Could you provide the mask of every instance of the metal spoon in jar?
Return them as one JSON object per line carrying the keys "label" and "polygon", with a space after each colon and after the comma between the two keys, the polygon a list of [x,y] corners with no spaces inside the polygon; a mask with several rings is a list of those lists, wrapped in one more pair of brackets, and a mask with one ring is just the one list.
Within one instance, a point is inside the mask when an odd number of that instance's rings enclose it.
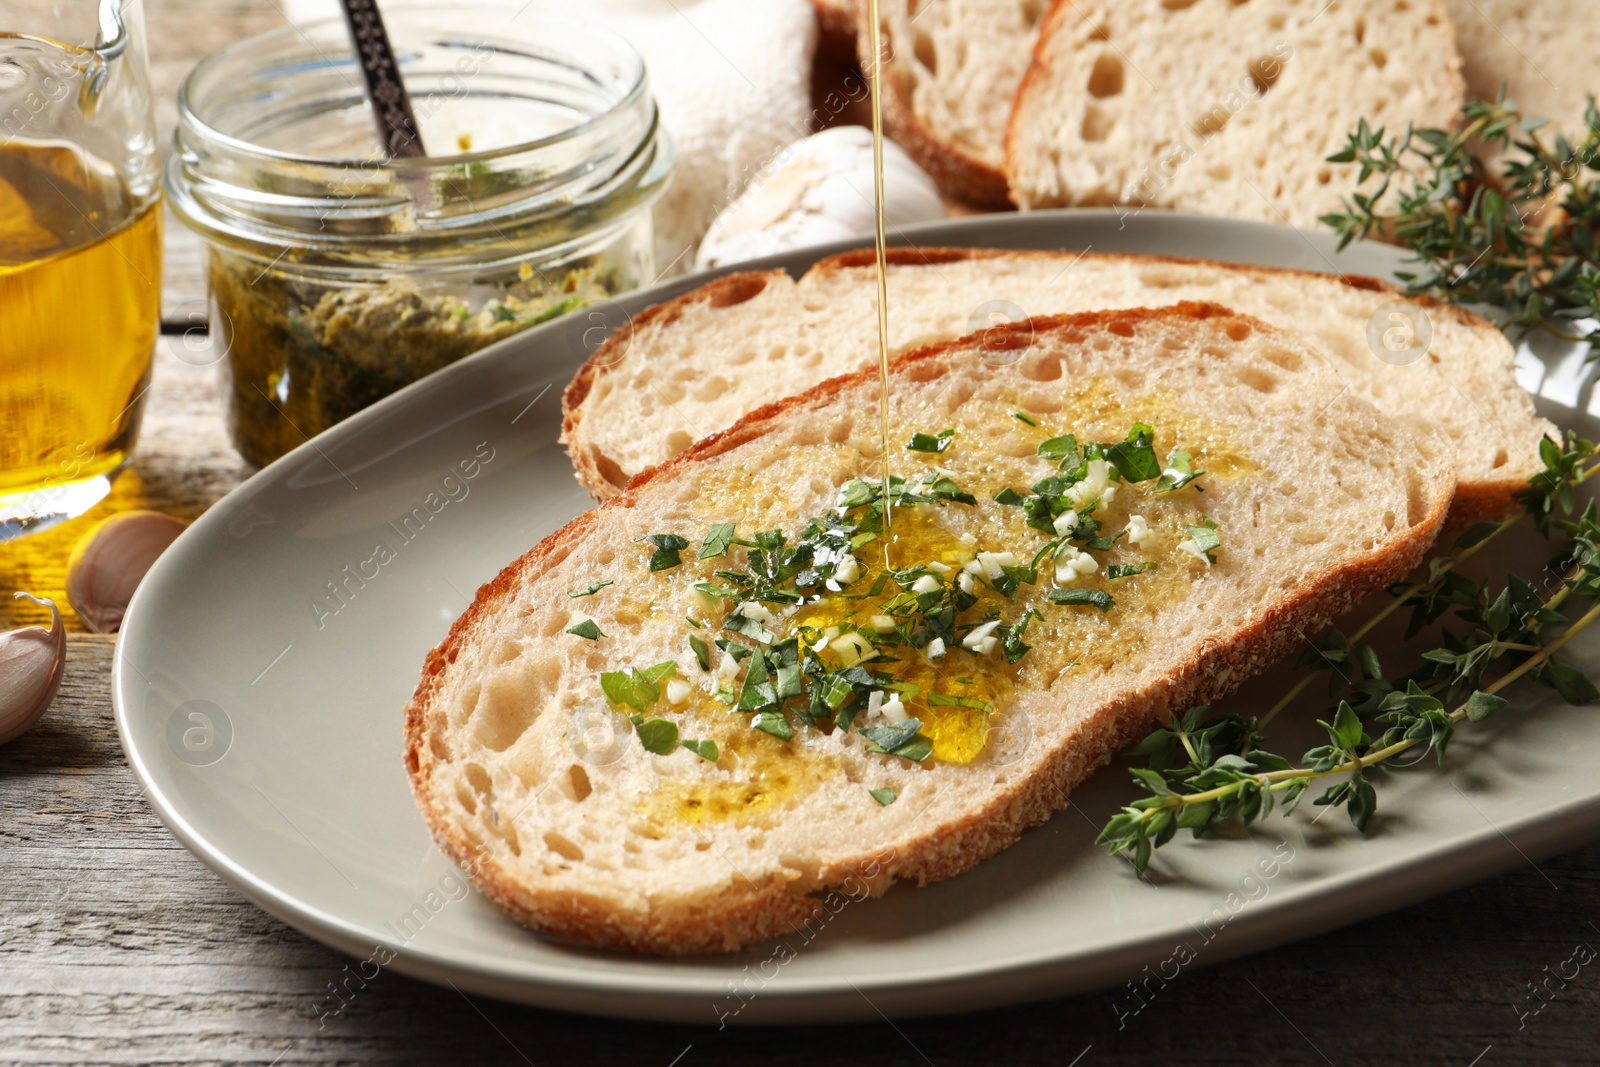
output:
{"label": "metal spoon in jar", "polygon": [[367,93],[382,141],[390,158],[422,158],[426,156],[409,95],[405,89],[391,43],[375,0],[341,0],[356,57],[363,74]]}

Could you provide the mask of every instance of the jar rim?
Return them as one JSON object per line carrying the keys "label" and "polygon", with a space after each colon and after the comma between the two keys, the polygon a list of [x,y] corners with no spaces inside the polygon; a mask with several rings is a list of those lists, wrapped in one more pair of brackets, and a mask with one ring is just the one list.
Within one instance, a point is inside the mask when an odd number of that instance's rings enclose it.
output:
{"label": "jar rim", "polygon": [[[671,138],[661,123],[643,59],[624,37],[589,22],[538,12],[510,37],[494,19],[516,9],[492,2],[469,7],[399,7],[389,20],[403,58],[414,55],[413,94],[420,114],[440,114],[441,129],[473,132],[481,105],[489,125],[512,142],[481,150],[400,160],[339,154],[365,125],[380,146],[342,18],[274,30],[234,43],[206,58],[186,77],[179,97],[179,123],[166,169],[167,200],[180,220],[209,240],[271,259],[293,248],[306,268],[374,265],[405,271],[587,247],[649,208],[664,189],[675,159]],[[335,146],[320,155],[277,148],[297,135]],[[523,121],[546,133],[527,138]],[[323,50],[338,39],[338,58]]]}
{"label": "jar rim", "polygon": [[[480,163],[555,146],[582,136],[637,103],[640,95],[648,92],[648,74],[642,57],[628,40],[606,28],[574,18],[540,12],[536,19],[604,43],[631,61],[632,72],[626,91],[605,110],[571,126],[546,136],[474,152],[381,159],[352,156],[319,156],[288,152],[263,146],[222,131],[201,117],[193,102],[193,89],[216,68],[272,43],[298,36],[311,43],[306,31],[334,27],[345,33],[342,17],[323,18],[286,26],[242,38],[202,58],[184,77],[177,93],[178,127],[174,136],[180,143],[185,130],[197,134],[205,141],[241,156],[253,157],[276,164],[322,166],[342,164],[402,174],[414,174],[435,167]],[[463,8],[421,4],[403,6],[389,16],[390,23],[405,22],[415,16],[436,15],[460,19]],[[340,55],[339,60],[348,59],[353,70],[359,69],[353,56]],[[510,5],[484,4],[484,8],[503,7],[511,11]]]}

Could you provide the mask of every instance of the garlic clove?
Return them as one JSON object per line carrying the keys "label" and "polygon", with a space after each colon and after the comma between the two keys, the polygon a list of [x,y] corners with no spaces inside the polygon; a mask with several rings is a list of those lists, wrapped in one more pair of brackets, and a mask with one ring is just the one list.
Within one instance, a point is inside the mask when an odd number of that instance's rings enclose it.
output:
{"label": "garlic clove", "polygon": [[32,727],[50,706],[60,686],[65,660],[65,635],[63,621],[54,602],[17,591],[14,595],[50,608],[52,615],[51,628],[32,626],[0,633],[0,745],[10,741]]}
{"label": "garlic clove", "polygon": [[[744,191],[715,218],[702,241],[695,260],[698,267],[707,268],[834,240],[871,234],[875,228],[873,154],[870,131],[854,126],[837,126],[797,141],[775,154],[771,166],[752,177]],[[884,141],[884,184],[887,224],[892,227],[945,218],[948,213],[934,183],[898,145]]]}
{"label": "garlic clove", "polygon": [[100,523],[77,543],[68,562],[66,593],[70,604],[88,628],[100,633],[117,633],[137,585],[162,553],[187,526],[177,519],[152,511],[132,511],[115,515]]}

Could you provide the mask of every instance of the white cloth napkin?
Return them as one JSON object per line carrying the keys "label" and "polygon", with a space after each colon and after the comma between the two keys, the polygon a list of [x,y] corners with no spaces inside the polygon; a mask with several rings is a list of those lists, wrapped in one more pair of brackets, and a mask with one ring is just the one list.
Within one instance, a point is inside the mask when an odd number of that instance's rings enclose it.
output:
{"label": "white cloth napkin", "polygon": [[[628,39],[644,58],[664,123],[675,144],[678,157],[673,180],[654,209],[656,269],[663,277],[685,272],[693,264],[698,243],[718,211],[738,195],[774,152],[810,133],[810,73],[815,40],[815,17],[809,0],[589,0],[580,4],[558,0],[532,0],[527,8],[592,21]],[[284,11],[293,23],[339,15],[338,0],[285,0]]]}

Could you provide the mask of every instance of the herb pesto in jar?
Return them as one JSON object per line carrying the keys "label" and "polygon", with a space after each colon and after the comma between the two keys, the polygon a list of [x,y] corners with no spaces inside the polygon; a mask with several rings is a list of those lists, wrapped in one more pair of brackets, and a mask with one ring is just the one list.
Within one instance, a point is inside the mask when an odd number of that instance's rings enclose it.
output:
{"label": "herb pesto in jar", "polygon": [[229,371],[228,419],[235,445],[247,460],[263,466],[316,434],[395,391],[487,345],[633,287],[633,281],[618,265],[594,262],[540,277],[524,266],[514,281],[474,307],[466,296],[426,289],[406,279],[368,286],[322,287],[277,271],[262,272],[250,259],[213,254],[209,278]]}

